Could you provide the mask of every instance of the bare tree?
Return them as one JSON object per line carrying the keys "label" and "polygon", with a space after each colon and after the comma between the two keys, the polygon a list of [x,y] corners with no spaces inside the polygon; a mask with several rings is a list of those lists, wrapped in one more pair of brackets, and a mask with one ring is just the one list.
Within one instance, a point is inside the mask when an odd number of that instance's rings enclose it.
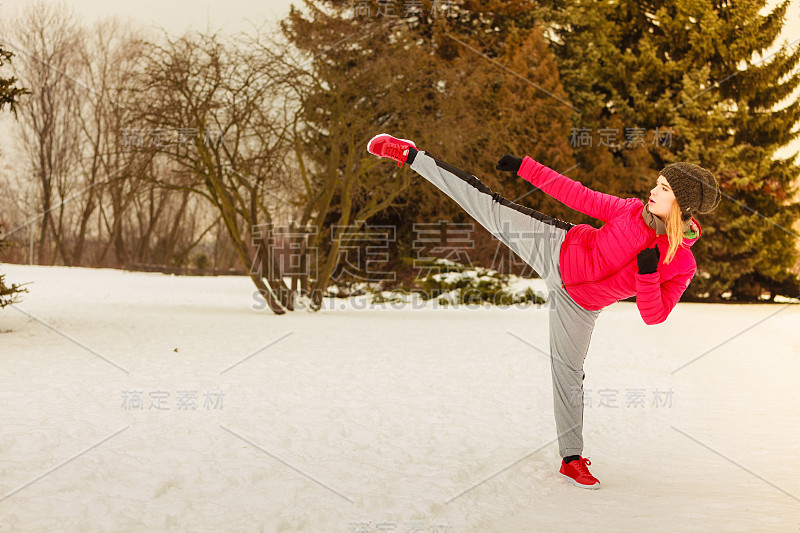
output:
{"label": "bare tree", "polygon": [[[86,187],[86,203],[76,222],[72,262],[79,265],[82,260],[91,217],[97,209],[98,221],[108,218],[105,205],[110,198],[114,223],[106,226],[109,243],[121,243],[121,221],[140,183],[137,174],[150,162],[145,153],[129,157],[122,149],[124,127],[131,119],[131,94],[137,89],[129,84],[135,78],[130,69],[136,65],[136,52],[133,45],[139,37],[130,26],[115,17],[97,22],[86,31],[78,62],[80,85],[86,89],[88,97],[81,100],[81,106],[73,116],[81,135],[81,158],[78,166]],[[93,234],[98,242],[104,233],[101,225]],[[92,258],[92,263],[96,264],[105,258],[103,253]]]}
{"label": "bare tree", "polygon": [[[115,266],[143,264],[180,264],[204,233],[199,230],[198,223],[208,217],[199,212],[199,205],[185,192],[177,192],[157,187],[151,177],[174,171],[174,163],[157,159],[158,151],[143,132],[136,129],[139,113],[136,106],[142,102],[138,95],[145,87],[138,72],[142,67],[142,32],[117,18],[109,18],[96,23],[89,31],[81,59],[81,76],[84,84],[94,97],[86,100],[76,119],[83,135],[83,155],[81,169],[87,183],[98,186],[88,200],[97,200],[100,229],[95,233],[98,239],[108,235],[92,264],[106,264],[108,251],[113,250]],[[91,211],[87,208],[83,212],[76,230],[75,260],[80,261]]]}
{"label": "bare tree", "polygon": [[66,263],[71,260],[65,249],[65,228],[68,224],[68,195],[75,190],[74,181],[81,154],[78,128],[74,118],[80,107],[85,88],[79,86],[74,76],[78,69],[84,31],[74,14],[63,5],[54,5],[38,1],[26,6],[19,17],[7,24],[6,31],[9,45],[14,47],[19,57],[13,68],[21,81],[32,90],[32,94],[19,109],[22,138],[30,167],[34,170],[39,186],[42,216],[39,233],[38,260],[42,263],[53,263],[59,254]]}
{"label": "bare tree", "polygon": [[186,194],[157,187],[152,177],[175,171],[175,163],[155,160],[159,150],[149,147],[130,151],[129,145],[136,142],[135,120],[141,115],[137,110],[142,77],[136,70],[142,68],[142,32],[115,18],[103,20],[85,28],[64,4],[49,4],[40,0],[27,6],[16,20],[6,21],[8,40],[13,43],[21,58],[16,70],[18,76],[31,86],[33,94],[20,108],[19,131],[27,162],[38,182],[41,212],[38,245],[38,262],[119,266],[142,263],[184,263],[191,250],[204,235],[202,222],[209,232],[215,220]]}
{"label": "bare tree", "polygon": [[277,64],[271,57],[256,53],[241,37],[225,40],[216,34],[206,35],[189,33],[179,38],[164,37],[161,43],[143,42],[146,59],[141,73],[148,90],[141,93],[140,111],[143,125],[171,136],[180,131],[190,142],[162,144],[157,151],[177,166],[172,176],[156,176],[155,181],[160,187],[193,192],[207,199],[217,212],[225,228],[240,262],[273,312],[281,314],[294,308],[294,297],[276,269],[252,268],[264,257],[271,257],[269,250],[272,245],[257,228],[274,223],[275,205],[270,198],[280,186],[280,177],[284,170],[290,122],[287,118],[288,109],[278,94],[280,76],[276,69]]}

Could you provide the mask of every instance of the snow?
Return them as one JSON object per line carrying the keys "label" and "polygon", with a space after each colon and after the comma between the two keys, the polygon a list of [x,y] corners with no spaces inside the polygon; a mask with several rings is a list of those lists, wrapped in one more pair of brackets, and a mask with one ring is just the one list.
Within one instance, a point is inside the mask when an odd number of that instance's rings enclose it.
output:
{"label": "snow", "polygon": [[[277,314],[257,309],[250,281],[244,277],[179,277],[149,273],[0,264],[9,282],[32,282],[22,304],[0,311],[0,401],[5,408],[0,443],[0,528],[4,531],[423,531],[474,532],[543,531],[797,531],[800,526],[800,474],[795,455],[800,434],[800,336],[797,332],[800,307],[794,304],[748,305],[680,303],[665,323],[649,327],[640,319],[634,302],[619,302],[600,313],[585,366],[584,454],[603,487],[595,492],[576,488],[559,476],[548,349],[547,307],[530,305],[517,307],[437,306],[434,301],[371,308],[355,300],[327,299],[323,311]],[[642,394],[643,406],[627,402],[635,388]]]}

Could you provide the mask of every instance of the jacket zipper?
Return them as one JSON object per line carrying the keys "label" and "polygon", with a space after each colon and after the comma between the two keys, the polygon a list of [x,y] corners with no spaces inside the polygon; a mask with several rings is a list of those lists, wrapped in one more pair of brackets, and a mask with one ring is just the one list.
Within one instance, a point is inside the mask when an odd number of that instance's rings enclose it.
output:
{"label": "jacket zipper", "polygon": [[[614,275],[626,267],[638,256],[638,251],[633,257],[621,266],[614,271],[598,279],[594,280],[587,280],[571,283],[570,286],[574,287],[580,285],[588,283],[595,283],[600,282]],[[650,248],[653,243],[657,240],[658,234],[656,237],[651,240],[645,248]],[[566,284],[562,282],[562,288],[566,288]]]}

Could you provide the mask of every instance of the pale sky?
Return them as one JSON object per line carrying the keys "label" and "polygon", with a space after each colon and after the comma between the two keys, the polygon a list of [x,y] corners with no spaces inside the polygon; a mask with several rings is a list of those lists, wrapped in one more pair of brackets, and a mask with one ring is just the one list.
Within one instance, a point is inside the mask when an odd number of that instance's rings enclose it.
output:
{"label": "pale sky", "polygon": [[[76,11],[84,20],[89,21],[112,15],[127,17],[145,26],[154,25],[162,27],[172,34],[178,34],[188,29],[203,30],[209,27],[231,33],[250,30],[252,23],[257,24],[267,20],[276,20],[286,15],[291,4],[301,8],[304,4],[301,0],[141,0],[134,1],[107,0],[69,0],[67,5]],[[800,0],[792,0],[786,15],[786,22],[782,33],[775,43],[764,55],[766,61],[784,42],[788,45],[800,38]],[[0,0],[0,18],[12,14],[31,0]],[[800,150],[800,138],[779,152],[777,156],[783,157]],[[791,101],[800,97],[800,87],[780,106],[784,107]],[[762,12],[767,12],[780,2],[776,0],[770,0]],[[47,0],[55,3],[59,0]]]}
{"label": "pale sky", "polygon": [[[117,15],[128,17],[146,26],[153,24],[164,28],[172,34],[179,34],[188,29],[205,30],[209,21],[213,29],[221,29],[232,33],[249,29],[248,19],[257,22],[281,18],[287,14],[292,3],[299,7],[304,5],[302,0],[212,0],[139,0],[135,1],[107,0],[70,0],[65,4],[73,9],[87,21]],[[31,0],[0,0],[0,17],[5,13],[12,14]],[[58,0],[48,0],[48,3],[58,4]]]}

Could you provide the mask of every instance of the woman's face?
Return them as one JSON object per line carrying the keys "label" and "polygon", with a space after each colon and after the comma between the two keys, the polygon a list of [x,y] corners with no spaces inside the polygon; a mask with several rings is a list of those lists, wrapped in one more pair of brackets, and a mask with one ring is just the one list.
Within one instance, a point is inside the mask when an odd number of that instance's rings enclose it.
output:
{"label": "woman's face", "polygon": [[673,204],[676,200],[673,192],[663,175],[659,175],[657,179],[657,184],[650,192],[650,196],[648,205],[650,212],[659,217],[665,221],[673,207]]}

